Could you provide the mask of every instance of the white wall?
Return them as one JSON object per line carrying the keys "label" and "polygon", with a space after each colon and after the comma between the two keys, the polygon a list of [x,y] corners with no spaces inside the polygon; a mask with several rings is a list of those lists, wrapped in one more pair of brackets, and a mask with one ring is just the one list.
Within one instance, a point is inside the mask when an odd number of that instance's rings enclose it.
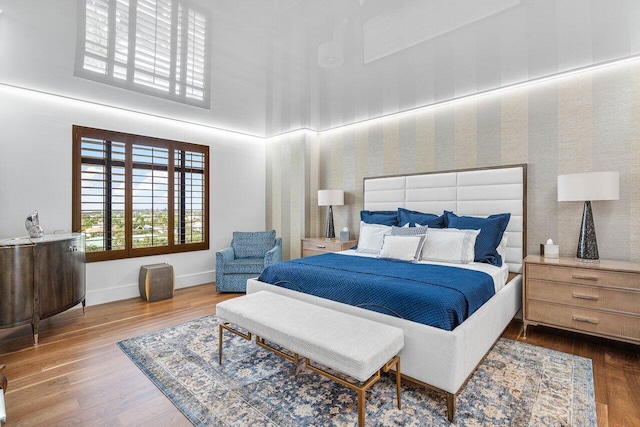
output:
{"label": "white wall", "polygon": [[46,232],[62,229],[71,229],[72,207],[72,125],[79,125],[201,144],[210,146],[210,250],[87,264],[87,304],[95,304],[138,296],[138,274],[140,265],[169,261],[174,266],[177,288],[214,281],[215,251],[229,245],[233,230],[262,230],[265,226],[265,140],[209,128],[30,91],[0,85],[0,239],[26,235],[24,221],[27,215],[35,209],[39,210],[41,224]]}

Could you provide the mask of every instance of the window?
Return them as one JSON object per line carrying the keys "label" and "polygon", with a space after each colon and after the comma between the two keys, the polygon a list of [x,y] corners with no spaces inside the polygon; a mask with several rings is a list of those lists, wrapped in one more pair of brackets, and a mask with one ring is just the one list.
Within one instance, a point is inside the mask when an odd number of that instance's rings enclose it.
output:
{"label": "window", "polygon": [[87,262],[208,249],[208,147],[204,146],[122,133],[74,126],[73,133],[73,231],[86,233]]}
{"label": "window", "polygon": [[76,75],[101,82],[204,107],[209,105],[207,86],[208,64],[206,47],[208,20],[206,15],[190,6],[185,1],[169,0],[81,0],[84,4],[84,25],[79,26]]}

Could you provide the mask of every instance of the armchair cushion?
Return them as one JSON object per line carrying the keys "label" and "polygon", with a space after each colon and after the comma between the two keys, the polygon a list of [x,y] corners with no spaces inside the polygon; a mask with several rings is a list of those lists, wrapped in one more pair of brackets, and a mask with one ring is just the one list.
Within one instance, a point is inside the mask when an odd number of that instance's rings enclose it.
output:
{"label": "armchair cushion", "polygon": [[233,232],[233,238],[231,246],[234,250],[236,258],[264,258],[265,254],[274,247],[276,239],[276,233],[274,229],[269,231],[251,232]]}
{"label": "armchair cushion", "polygon": [[238,258],[225,264],[224,269],[226,274],[256,274],[256,276],[260,274],[264,268],[264,258]]}

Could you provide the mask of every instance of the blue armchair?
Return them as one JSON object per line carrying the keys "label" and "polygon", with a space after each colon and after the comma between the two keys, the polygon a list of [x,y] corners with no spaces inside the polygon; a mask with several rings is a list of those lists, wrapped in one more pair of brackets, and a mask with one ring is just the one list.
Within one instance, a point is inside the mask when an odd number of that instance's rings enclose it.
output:
{"label": "blue armchair", "polygon": [[247,279],[259,276],[263,269],[272,264],[282,260],[282,239],[276,236],[275,230],[260,232],[233,232],[233,238],[230,247],[220,250],[216,252],[216,291],[221,292],[246,292],[246,285]]}

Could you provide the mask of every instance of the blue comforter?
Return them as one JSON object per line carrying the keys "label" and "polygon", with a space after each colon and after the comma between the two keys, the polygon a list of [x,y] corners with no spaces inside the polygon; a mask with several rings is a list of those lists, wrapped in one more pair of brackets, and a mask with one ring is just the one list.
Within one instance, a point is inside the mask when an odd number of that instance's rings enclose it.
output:
{"label": "blue comforter", "polygon": [[449,266],[418,264],[373,258],[328,253],[274,264],[266,268],[259,277],[260,281],[297,291],[340,302],[447,330],[453,330],[495,294],[493,279],[487,273]]}

